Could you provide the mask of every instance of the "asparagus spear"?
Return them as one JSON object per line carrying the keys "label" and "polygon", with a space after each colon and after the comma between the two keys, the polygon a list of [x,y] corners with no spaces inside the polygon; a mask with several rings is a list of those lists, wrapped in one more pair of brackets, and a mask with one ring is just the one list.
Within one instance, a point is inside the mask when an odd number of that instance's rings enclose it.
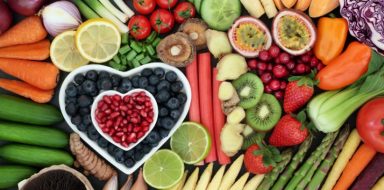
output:
{"label": "asparagus spear", "polygon": [[281,174],[272,188],[272,190],[283,190],[284,187],[288,182],[291,178],[291,177],[298,166],[303,160],[308,150],[311,146],[313,138],[311,137],[313,136],[309,136],[300,146],[299,149],[292,159],[292,160],[288,166],[285,170],[282,175]]}
{"label": "asparagus spear", "polygon": [[336,159],[343,147],[349,135],[350,131],[350,130],[349,126],[346,126],[341,133],[330,151],[327,155],[325,159],[321,164],[319,168],[317,169],[315,174],[311,180],[306,188],[306,190],[316,190],[318,189],[330,170]]}
{"label": "asparagus spear", "polygon": [[337,136],[338,132],[339,131],[332,133],[328,133],[323,139],[321,143],[317,148],[311,155],[304,163],[300,168],[299,170],[295,172],[294,176],[289,182],[285,189],[286,190],[295,190],[297,186],[303,178],[307,175],[309,170],[313,167],[318,158],[324,153],[322,152],[328,152],[333,143]]}
{"label": "asparagus spear", "polygon": [[279,175],[284,169],[290,161],[292,157],[292,151],[290,148],[282,153],[282,160],[278,163],[277,164],[275,168],[265,176],[261,184],[261,185],[257,188],[261,190],[270,189],[278,177]]}

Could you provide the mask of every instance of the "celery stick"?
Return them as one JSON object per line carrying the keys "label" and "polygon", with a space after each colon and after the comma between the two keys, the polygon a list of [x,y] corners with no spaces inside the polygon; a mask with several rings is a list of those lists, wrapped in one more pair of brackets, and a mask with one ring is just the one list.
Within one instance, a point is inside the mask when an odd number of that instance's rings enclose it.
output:
{"label": "celery stick", "polygon": [[125,3],[123,0],[114,0],[115,4],[130,18],[135,14]]}
{"label": "celery stick", "polygon": [[89,19],[96,18],[100,18],[100,16],[98,15],[89,7],[83,2],[80,0],[73,0],[73,1],[79,9],[81,13],[85,18]]}
{"label": "celery stick", "polygon": [[128,21],[129,18],[128,15],[125,14],[116,8],[110,1],[111,0],[100,0],[101,4],[103,4],[106,9],[108,10],[121,21],[124,23]]}

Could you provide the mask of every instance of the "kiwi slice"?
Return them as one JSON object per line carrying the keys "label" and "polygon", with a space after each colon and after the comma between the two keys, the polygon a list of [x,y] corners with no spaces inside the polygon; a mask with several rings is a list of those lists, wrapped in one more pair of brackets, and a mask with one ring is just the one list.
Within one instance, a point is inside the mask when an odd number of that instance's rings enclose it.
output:
{"label": "kiwi slice", "polygon": [[282,113],[282,110],[280,105],[278,101],[273,95],[267,94],[263,94],[260,100],[257,104],[257,105],[247,110],[246,111],[246,120],[248,124],[256,130],[259,131],[268,131],[272,129],[276,124],[280,118]]}
{"label": "kiwi slice", "polygon": [[264,88],[264,86],[260,78],[256,75],[252,73],[247,73],[242,75],[237,79],[232,82],[232,83],[236,90],[240,98],[240,101],[239,106],[240,106],[245,109],[251,108],[255,106],[259,101],[262,95]]}

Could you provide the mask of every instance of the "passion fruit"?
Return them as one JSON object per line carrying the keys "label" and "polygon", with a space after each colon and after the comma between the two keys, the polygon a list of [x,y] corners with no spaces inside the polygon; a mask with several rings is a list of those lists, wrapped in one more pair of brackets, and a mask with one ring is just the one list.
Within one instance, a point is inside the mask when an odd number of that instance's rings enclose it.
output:
{"label": "passion fruit", "polygon": [[260,51],[268,49],[272,43],[272,38],[270,33],[268,29],[262,21],[258,19],[248,16],[244,16],[236,20],[228,32],[228,37],[232,46],[237,52],[245,57],[250,58],[257,57]]}
{"label": "passion fruit", "polygon": [[275,18],[272,25],[272,32],[273,38],[276,44],[282,49],[292,55],[301,55],[312,49],[316,39],[316,29],[314,24],[310,18],[306,15],[300,11],[290,9],[286,9],[278,13]]}

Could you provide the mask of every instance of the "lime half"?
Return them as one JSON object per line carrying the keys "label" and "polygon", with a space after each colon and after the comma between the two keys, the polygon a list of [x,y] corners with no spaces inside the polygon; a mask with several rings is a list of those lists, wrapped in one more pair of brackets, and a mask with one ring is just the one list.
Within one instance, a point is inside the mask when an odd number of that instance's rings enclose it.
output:
{"label": "lime half", "polygon": [[194,164],[198,163],[203,160],[209,154],[211,147],[211,139],[209,134],[205,127],[200,124],[193,122],[184,122],[176,131],[171,138],[171,142],[170,142],[172,150],[176,152],[183,160],[187,164]]}
{"label": "lime half", "polygon": [[145,162],[143,176],[145,181],[151,186],[157,189],[165,189],[173,187],[175,185],[182,179],[184,171],[184,164],[180,157],[176,153],[172,151],[167,149],[163,149],[158,151],[151,157]]}

